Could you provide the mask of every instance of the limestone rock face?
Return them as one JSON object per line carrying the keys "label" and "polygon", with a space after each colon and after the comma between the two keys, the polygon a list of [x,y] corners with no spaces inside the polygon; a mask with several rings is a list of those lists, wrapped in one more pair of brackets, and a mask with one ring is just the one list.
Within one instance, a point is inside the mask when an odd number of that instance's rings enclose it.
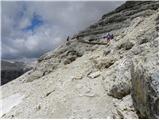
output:
{"label": "limestone rock face", "polygon": [[133,68],[131,73],[132,77],[132,92],[133,102],[135,107],[138,111],[140,115],[141,118],[158,118],[159,114],[159,74],[158,67],[159,65],[157,59],[158,61],[158,55],[154,54],[141,59],[138,59],[138,61],[134,63]]}
{"label": "limestone rock face", "polygon": [[[74,119],[89,118],[87,119],[96,118],[102,119],[113,118],[123,118],[127,119],[144,118],[158,118],[158,99],[159,101],[158,88],[159,79],[158,72],[158,55],[159,39],[157,26],[159,25],[158,20],[159,15],[158,12],[158,1],[128,1],[110,13],[103,15],[99,21],[74,36],[74,38],[60,46],[53,51],[48,52],[39,58],[37,64],[33,69],[9,83],[1,87],[1,90],[3,95],[1,99],[8,102],[12,103],[9,98],[13,95],[18,94],[19,98],[24,98],[18,104],[11,104],[11,109],[1,115],[1,118],[53,118],[70,118]],[[109,31],[115,38],[108,43],[99,44],[104,40],[100,38]],[[80,36],[78,40],[76,39],[76,35]]]}

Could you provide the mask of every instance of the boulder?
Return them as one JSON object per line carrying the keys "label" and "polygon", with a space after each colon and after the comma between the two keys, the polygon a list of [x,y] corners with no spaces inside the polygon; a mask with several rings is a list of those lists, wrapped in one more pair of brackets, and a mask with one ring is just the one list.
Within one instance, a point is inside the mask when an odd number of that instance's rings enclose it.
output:
{"label": "boulder", "polygon": [[71,56],[65,59],[67,60],[64,60],[64,65],[70,64],[71,63],[76,60],[77,57],[75,56]]}
{"label": "boulder", "polygon": [[96,60],[93,60],[93,64],[94,64],[96,68],[101,70],[102,69],[106,69],[113,65],[117,60],[117,59],[111,56],[111,57],[106,58],[104,57],[105,58],[100,58]]}
{"label": "boulder", "polygon": [[132,68],[131,72],[132,90],[132,94],[133,102],[134,106],[138,112],[140,118],[158,118],[159,116],[159,78],[158,62],[157,58],[154,57],[156,56],[150,56],[141,60],[142,59],[137,59],[138,62],[134,62]]}
{"label": "boulder", "polygon": [[26,82],[30,82],[34,81],[34,80],[39,78],[43,76],[45,74],[41,71],[35,71],[31,73]]}
{"label": "boulder", "polygon": [[71,63],[77,59],[77,58],[82,56],[82,54],[74,50],[69,50],[65,55],[64,53],[65,60],[64,61],[64,65],[70,64]]}
{"label": "boulder", "polygon": [[109,91],[108,94],[109,95],[115,98],[121,99],[127,95],[130,94],[130,85],[126,82],[120,82],[118,83],[113,85]]}
{"label": "boulder", "polygon": [[118,49],[122,49],[129,50],[135,45],[131,42],[129,41],[125,41],[127,42],[124,42],[118,45],[117,48]]}

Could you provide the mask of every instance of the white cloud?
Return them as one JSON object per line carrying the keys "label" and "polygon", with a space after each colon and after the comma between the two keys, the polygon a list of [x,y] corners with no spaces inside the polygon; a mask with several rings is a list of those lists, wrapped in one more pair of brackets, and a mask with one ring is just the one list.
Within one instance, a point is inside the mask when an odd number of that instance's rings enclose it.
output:
{"label": "white cloud", "polygon": [[31,23],[30,19],[26,18],[23,18],[19,23],[19,28],[22,29],[26,28],[27,26],[31,25]]}

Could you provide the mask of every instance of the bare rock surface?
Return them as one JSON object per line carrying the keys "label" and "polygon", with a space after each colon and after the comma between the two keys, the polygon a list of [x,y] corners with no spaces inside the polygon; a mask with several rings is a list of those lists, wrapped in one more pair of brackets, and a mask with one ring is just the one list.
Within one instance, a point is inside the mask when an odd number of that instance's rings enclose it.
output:
{"label": "bare rock surface", "polygon": [[159,64],[157,60],[158,60],[158,54],[153,53],[155,54],[150,54],[143,58],[136,59],[133,66],[131,74],[132,76],[132,92],[133,102],[140,115],[141,118],[158,118],[159,114],[159,77],[159,73],[158,68]]}
{"label": "bare rock surface", "polygon": [[[110,41],[108,45],[91,44],[80,42],[74,38],[73,40],[66,43],[53,51],[47,53],[40,57],[35,67],[30,71],[9,83],[1,87],[2,94],[1,99],[5,99],[17,93],[24,95],[24,96],[20,103],[15,106],[10,110],[2,115],[2,118],[130,118],[134,119],[139,117],[146,118],[158,118],[157,111],[158,101],[159,99],[157,85],[158,87],[158,77],[157,73],[158,69],[158,33],[157,29],[158,5],[157,1],[136,2],[128,1],[126,3],[110,13],[105,15],[96,23],[90,26],[86,30],[79,32],[80,40],[91,42],[95,41],[95,38],[100,37],[106,32],[110,32],[114,34],[114,39]],[[140,67],[138,61],[143,59],[142,68]]]}

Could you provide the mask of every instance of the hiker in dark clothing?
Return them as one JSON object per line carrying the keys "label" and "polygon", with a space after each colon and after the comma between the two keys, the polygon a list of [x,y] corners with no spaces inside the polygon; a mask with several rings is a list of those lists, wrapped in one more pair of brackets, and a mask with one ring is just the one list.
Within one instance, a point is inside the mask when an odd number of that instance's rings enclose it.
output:
{"label": "hiker in dark clothing", "polygon": [[110,36],[111,39],[114,39],[114,37],[112,33]]}
{"label": "hiker in dark clothing", "polygon": [[67,38],[67,41],[69,41],[69,35]]}

